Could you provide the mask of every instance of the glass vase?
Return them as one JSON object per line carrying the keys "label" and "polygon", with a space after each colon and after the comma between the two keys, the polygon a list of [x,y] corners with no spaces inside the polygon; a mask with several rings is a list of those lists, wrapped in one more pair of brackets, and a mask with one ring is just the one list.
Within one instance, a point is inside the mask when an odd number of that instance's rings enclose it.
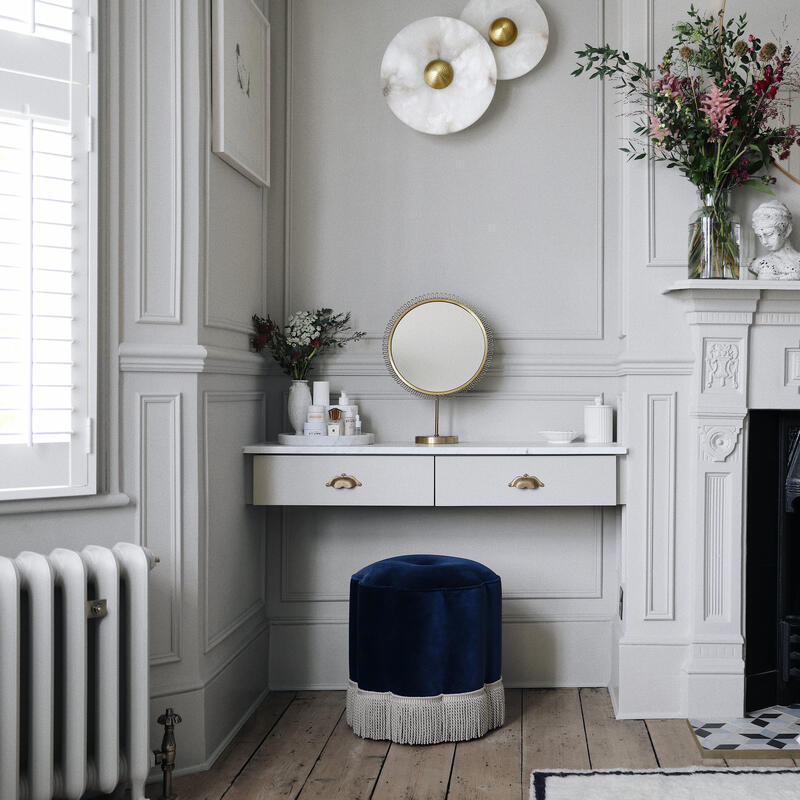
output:
{"label": "glass vase", "polygon": [[739,215],[731,210],[728,192],[715,193],[700,193],[700,205],[690,217],[688,227],[689,234],[688,277],[700,279],[739,279],[741,239],[741,221]]}

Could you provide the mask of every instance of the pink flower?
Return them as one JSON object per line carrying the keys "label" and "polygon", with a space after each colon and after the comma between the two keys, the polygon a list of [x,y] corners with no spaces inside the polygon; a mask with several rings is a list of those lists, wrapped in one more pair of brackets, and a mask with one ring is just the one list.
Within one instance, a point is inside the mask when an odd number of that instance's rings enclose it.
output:
{"label": "pink flower", "polygon": [[712,83],[711,92],[702,96],[700,104],[701,108],[705,115],[715,135],[722,135],[727,132],[730,113],[736,105],[737,99],[732,97],[730,91],[721,89]]}
{"label": "pink flower", "polygon": [[649,114],[651,124],[650,135],[654,142],[659,146],[663,143],[663,139],[670,134],[670,131],[664,127],[659,119],[655,114],[648,112]]}
{"label": "pink flower", "polygon": [[653,88],[657,91],[669,96],[673,99],[684,96],[682,81],[677,76],[667,73],[664,77],[653,82]]}

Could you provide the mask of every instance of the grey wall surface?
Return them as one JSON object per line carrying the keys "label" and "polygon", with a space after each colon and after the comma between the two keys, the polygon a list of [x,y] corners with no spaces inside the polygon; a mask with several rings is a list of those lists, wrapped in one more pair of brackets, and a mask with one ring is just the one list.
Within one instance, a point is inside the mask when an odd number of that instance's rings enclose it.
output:
{"label": "grey wall surface", "polygon": [[[577,51],[585,42],[618,44],[640,60],[660,57],[686,8],[682,2],[541,1],[550,25],[550,42],[544,60],[528,75],[499,85],[487,113],[468,130],[442,137],[420,134],[396,120],[382,97],[379,69],[385,46],[404,25],[431,14],[459,16],[461,0],[390,2],[291,0],[286,3],[286,73],[275,80],[274,136],[284,154],[273,188],[285,201],[270,207],[269,307],[276,315],[324,305],[353,312],[354,325],[369,332],[365,341],[318,365],[317,374],[356,398],[365,425],[383,441],[409,441],[432,426],[432,403],[407,395],[387,374],[379,352],[384,325],[395,309],[417,294],[439,291],[460,295],[485,313],[497,336],[497,356],[488,376],[475,390],[443,402],[443,426],[467,441],[532,441],[544,428],[583,428],[582,407],[602,391],[617,410],[617,438],[630,448],[620,472],[622,510],[597,513],[587,510],[482,511],[290,510],[270,516],[268,583],[272,687],[342,686],[346,670],[346,581],[351,572],[373,559],[420,549],[483,559],[504,578],[505,678],[515,685],[608,685],[617,692],[617,642],[643,648],[639,670],[669,664],[646,712],[679,714],[683,640],[688,629],[695,546],[688,465],[694,443],[686,392],[691,371],[690,343],[682,305],[661,291],[686,277],[686,224],[696,199],[689,182],[657,165],[627,162],[617,148],[633,127],[609,85],[570,77]],[[729,8],[729,15],[748,11],[754,31],[768,38],[793,7],[785,0]],[[284,427],[280,386],[269,395],[271,437]],[[763,196],[740,193],[733,200],[746,220]],[[797,185],[780,180],[775,194],[799,210]],[[625,622],[618,620],[619,588],[626,589]],[[721,5],[710,0],[695,5],[714,11]],[[669,643],[670,650],[647,649],[654,642]]]}
{"label": "grey wall surface", "polygon": [[12,556],[25,549],[48,553],[53,548],[132,541],[150,547],[162,560],[151,575],[150,633],[152,748],[159,747],[163,731],[154,720],[169,704],[182,715],[180,769],[207,768],[268,689],[264,559],[264,512],[245,503],[250,488],[240,447],[264,436],[265,398],[262,359],[249,352],[250,317],[265,310],[267,193],[211,154],[210,42],[211,2],[100,2],[101,114],[98,127],[101,146],[100,341],[100,495],[94,498],[4,503],[0,511],[0,554]]}

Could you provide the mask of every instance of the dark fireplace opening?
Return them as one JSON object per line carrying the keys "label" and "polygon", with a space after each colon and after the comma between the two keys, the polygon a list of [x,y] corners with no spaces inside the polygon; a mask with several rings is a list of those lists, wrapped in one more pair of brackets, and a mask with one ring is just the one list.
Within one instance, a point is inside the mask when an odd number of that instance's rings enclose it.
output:
{"label": "dark fireplace opening", "polygon": [[752,711],[778,704],[785,705],[800,702],[800,411],[752,410],[750,414],[748,435],[745,602],[745,711]]}

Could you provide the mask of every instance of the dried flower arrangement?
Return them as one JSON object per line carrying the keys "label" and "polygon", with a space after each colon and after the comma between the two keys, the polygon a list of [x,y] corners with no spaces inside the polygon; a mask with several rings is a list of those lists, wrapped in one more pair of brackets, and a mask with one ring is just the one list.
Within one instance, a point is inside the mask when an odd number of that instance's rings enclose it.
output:
{"label": "dried flower arrangement", "polygon": [[349,324],[351,312],[336,314],[328,307],[311,311],[299,311],[289,317],[286,327],[283,331],[268,315],[265,319],[255,314],[252,319],[256,334],[251,339],[251,346],[258,353],[268,348],[284,373],[297,380],[304,380],[312,368],[312,362],[317,355],[334,348],[343,348],[348,342],[360,340],[366,332],[352,330]]}

